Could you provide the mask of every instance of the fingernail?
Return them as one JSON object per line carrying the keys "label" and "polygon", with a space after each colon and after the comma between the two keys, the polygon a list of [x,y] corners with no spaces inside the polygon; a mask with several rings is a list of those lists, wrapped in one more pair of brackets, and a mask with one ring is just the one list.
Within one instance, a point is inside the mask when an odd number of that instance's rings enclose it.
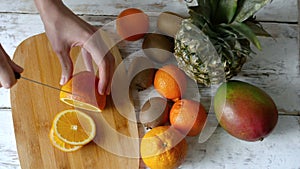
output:
{"label": "fingernail", "polygon": [[61,76],[60,85],[64,85],[66,82],[66,78],[63,76],[62,78]]}
{"label": "fingernail", "polygon": [[20,72],[20,73],[24,71],[24,70],[21,66],[17,65],[18,72]]}
{"label": "fingernail", "polygon": [[106,91],[106,95],[110,95],[110,90],[109,89]]}
{"label": "fingernail", "polygon": [[4,83],[3,82],[2,87],[6,89],[10,89],[15,83]]}
{"label": "fingernail", "polygon": [[99,91],[100,96],[101,95],[104,95],[104,92],[103,91]]}
{"label": "fingernail", "polygon": [[3,84],[2,87],[6,89],[9,89],[10,87],[11,86],[7,84]]}
{"label": "fingernail", "polygon": [[102,90],[99,86],[98,91],[100,95],[104,95],[104,93],[103,88]]}

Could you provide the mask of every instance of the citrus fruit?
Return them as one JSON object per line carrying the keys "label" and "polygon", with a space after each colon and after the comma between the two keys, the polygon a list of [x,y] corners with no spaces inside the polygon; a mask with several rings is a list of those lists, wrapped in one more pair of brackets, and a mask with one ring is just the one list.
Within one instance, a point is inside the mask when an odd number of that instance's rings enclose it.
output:
{"label": "citrus fruit", "polygon": [[91,111],[101,112],[105,107],[106,103],[106,95],[100,95],[98,92],[97,88],[99,79],[91,72],[87,71],[83,71],[76,74],[64,85],[62,86],[60,94],[60,100],[65,103],[72,106],[83,109]]}
{"label": "citrus fruit", "polygon": [[157,71],[155,75],[154,82],[154,88],[163,96],[168,99],[175,101],[181,98],[185,90],[187,85],[186,76],[184,72],[175,65],[170,64],[164,66]]}
{"label": "citrus fruit", "polygon": [[207,115],[207,113],[205,109],[200,102],[195,101],[186,99],[182,99],[175,102],[172,107],[170,111],[170,122],[172,126],[173,126],[184,134],[186,134],[189,136],[194,136],[199,135],[206,121]]}
{"label": "citrus fruit", "polygon": [[96,127],[94,122],[92,118],[86,114],[80,111],[76,110],[64,110],[56,115],[53,121],[53,128],[54,132],[59,139],[66,143],[73,145],[84,145],[88,143],[95,137],[96,131]]}
{"label": "citrus fruit", "polygon": [[148,15],[143,12],[142,10],[134,8],[129,8],[124,10],[118,15],[118,19],[116,21],[116,28],[118,33],[121,37],[122,38],[129,41],[135,41],[139,39],[143,38],[148,31],[149,27],[149,19]]}
{"label": "citrus fruit", "polygon": [[53,146],[64,152],[72,152],[77,150],[81,148],[83,146],[77,145],[73,145],[66,143],[57,137],[57,136],[54,132],[53,128],[51,128],[49,135],[50,140]]}
{"label": "citrus fruit", "polygon": [[183,135],[179,131],[172,127],[168,126],[159,126],[152,129],[144,135],[141,141],[141,156],[145,164],[152,169],[174,169],[178,167],[183,163],[187,153],[188,146],[186,141]]}

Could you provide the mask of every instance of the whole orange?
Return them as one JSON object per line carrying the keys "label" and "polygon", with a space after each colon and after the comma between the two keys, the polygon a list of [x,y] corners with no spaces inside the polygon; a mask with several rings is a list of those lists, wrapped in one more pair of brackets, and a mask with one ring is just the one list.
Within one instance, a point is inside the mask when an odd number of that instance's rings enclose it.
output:
{"label": "whole orange", "polygon": [[83,109],[91,111],[101,112],[105,107],[106,105],[106,95],[100,95],[98,92],[97,88],[99,80],[100,79],[91,72],[87,71],[83,71],[74,75],[66,84],[62,86],[60,94],[60,100],[65,103],[72,106]]}
{"label": "whole orange", "polygon": [[121,37],[122,38],[129,41],[135,41],[144,37],[144,35],[148,32],[149,26],[149,19],[148,15],[143,12],[142,10],[134,8],[130,8],[123,10],[118,16],[118,17],[116,21],[116,28],[118,33]]}
{"label": "whole orange", "polygon": [[207,117],[207,113],[205,109],[201,103],[196,101],[184,99],[175,102],[172,107],[170,111],[170,122],[172,126],[173,126],[184,134],[186,134],[189,136],[194,136],[199,135],[206,121]]}
{"label": "whole orange", "polygon": [[141,156],[145,164],[152,169],[174,169],[178,167],[183,163],[187,153],[188,146],[184,136],[177,130],[173,127],[169,126],[160,126],[152,129],[143,136],[141,143]]}
{"label": "whole orange", "polygon": [[154,82],[154,88],[163,96],[168,99],[175,101],[181,98],[181,97],[186,89],[187,83],[187,81],[185,73],[175,65],[170,64],[164,66],[157,71],[155,75]]}

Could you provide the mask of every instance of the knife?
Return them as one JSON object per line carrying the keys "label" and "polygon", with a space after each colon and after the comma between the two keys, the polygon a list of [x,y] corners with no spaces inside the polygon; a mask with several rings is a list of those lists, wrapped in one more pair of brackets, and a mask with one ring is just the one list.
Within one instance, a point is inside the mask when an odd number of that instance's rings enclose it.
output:
{"label": "knife", "polygon": [[18,79],[23,79],[27,81],[29,81],[33,83],[47,87],[52,89],[56,89],[55,90],[67,93],[74,95],[76,95],[72,93],[72,92],[64,90],[61,89],[47,84],[31,79],[26,77],[21,76],[21,74],[17,72],[14,72],[15,78]]}

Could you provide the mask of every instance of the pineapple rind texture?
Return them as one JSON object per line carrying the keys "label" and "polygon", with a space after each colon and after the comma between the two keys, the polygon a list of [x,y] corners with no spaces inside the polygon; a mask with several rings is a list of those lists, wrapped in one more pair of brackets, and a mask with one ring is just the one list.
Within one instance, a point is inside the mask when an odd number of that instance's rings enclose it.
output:
{"label": "pineapple rind texture", "polygon": [[[178,62],[178,66],[185,71],[187,75],[193,79],[198,83],[207,86],[220,83],[238,74],[241,70],[244,63],[253,51],[251,49],[250,43],[252,43],[256,48],[261,49],[260,43],[256,36],[271,36],[255,20],[254,14],[272,0],[256,0],[252,1],[240,0],[223,1],[215,0],[209,1],[197,0],[198,6],[189,7],[190,18],[182,21],[181,27],[175,36],[175,51],[174,55]],[[221,14],[225,16],[220,16]]]}
{"label": "pineapple rind texture", "polygon": [[177,33],[175,39],[175,57],[178,63],[178,65],[190,78],[194,80],[198,83],[208,86],[211,84],[217,84],[225,80],[224,67],[223,67],[221,59],[218,54],[214,46],[211,42],[208,36],[206,35],[196,26],[188,19],[184,19],[182,23],[181,29]]}

